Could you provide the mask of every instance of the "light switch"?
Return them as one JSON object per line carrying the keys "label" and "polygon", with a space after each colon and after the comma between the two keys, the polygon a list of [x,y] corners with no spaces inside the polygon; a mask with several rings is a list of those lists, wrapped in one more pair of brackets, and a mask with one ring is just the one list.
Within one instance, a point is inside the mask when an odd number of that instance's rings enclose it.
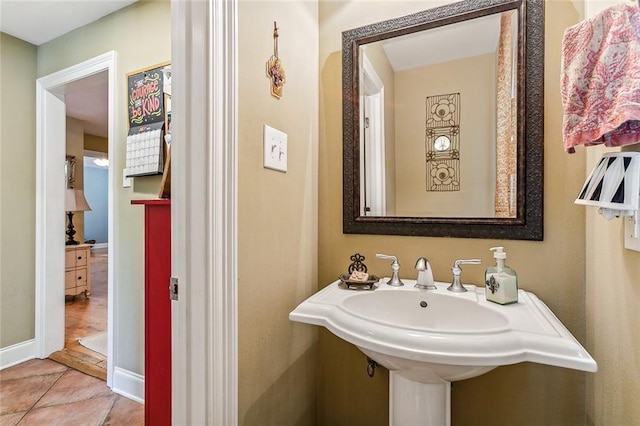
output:
{"label": "light switch", "polygon": [[287,172],[287,134],[271,127],[265,124],[263,127],[263,167],[283,172]]}

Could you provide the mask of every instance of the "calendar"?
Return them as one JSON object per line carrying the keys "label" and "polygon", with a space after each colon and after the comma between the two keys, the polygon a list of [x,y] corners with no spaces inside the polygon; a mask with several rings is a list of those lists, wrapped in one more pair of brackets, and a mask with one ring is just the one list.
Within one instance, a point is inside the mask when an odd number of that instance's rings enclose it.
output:
{"label": "calendar", "polygon": [[163,123],[156,123],[151,125],[132,128],[127,138],[126,149],[126,177],[162,174],[164,163],[164,154],[163,150],[164,140]]}
{"label": "calendar", "polygon": [[[167,161],[169,157],[170,127],[170,110],[171,68],[169,62],[153,66],[153,67],[132,72],[127,74],[127,97],[129,125],[129,130],[126,142],[126,160],[124,173],[125,177],[133,177],[157,175],[163,175],[162,188],[166,184],[165,168],[169,171]],[[161,188],[162,195],[167,192]]]}

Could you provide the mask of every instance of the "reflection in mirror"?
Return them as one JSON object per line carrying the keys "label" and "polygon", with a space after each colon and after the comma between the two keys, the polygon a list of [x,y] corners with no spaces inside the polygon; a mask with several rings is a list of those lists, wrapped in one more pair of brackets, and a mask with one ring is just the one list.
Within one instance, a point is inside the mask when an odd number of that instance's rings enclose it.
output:
{"label": "reflection in mirror", "polygon": [[515,146],[517,125],[515,72],[517,68],[517,10],[510,10],[500,13],[359,46],[360,70],[360,150],[363,154],[361,172],[361,216],[516,217],[516,158]]}
{"label": "reflection in mirror", "polygon": [[363,233],[527,239],[542,240],[542,66],[543,1],[469,0],[343,32],[344,160],[344,233]]}

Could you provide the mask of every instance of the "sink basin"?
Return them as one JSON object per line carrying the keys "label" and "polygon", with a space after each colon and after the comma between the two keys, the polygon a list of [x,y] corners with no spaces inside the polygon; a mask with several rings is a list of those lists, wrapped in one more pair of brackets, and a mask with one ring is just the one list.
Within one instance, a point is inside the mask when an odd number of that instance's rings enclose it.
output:
{"label": "sink basin", "polygon": [[405,280],[404,287],[392,287],[380,282],[373,291],[349,290],[337,280],[303,302],[290,313],[289,320],[325,327],[337,336],[355,345],[369,357],[390,370],[390,424],[420,424],[449,425],[450,382],[475,377],[499,366],[525,362],[533,362],[591,372],[598,370],[596,362],[541,300],[532,293],[519,290],[518,303],[504,306],[486,301],[483,288],[465,284],[466,293],[453,293],[445,290],[449,283],[436,283],[437,290],[421,290],[414,287],[415,281]]}
{"label": "sink basin", "polygon": [[420,291],[379,291],[349,296],[340,304],[339,308],[354,316],[380,324],[411,330],[439,333],[486,333],[508,330],[509,320],[502,314],[479,304],[475,301],[458,298],[440,294]]}

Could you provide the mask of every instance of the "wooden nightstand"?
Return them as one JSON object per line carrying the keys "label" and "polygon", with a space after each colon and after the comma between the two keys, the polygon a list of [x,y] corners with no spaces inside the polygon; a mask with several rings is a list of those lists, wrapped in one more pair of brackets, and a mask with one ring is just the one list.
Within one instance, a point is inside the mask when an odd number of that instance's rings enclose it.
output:
{"label": "wooden nightstand", "polygon": [[85,297],[89,297],[91,293],[90,276],[90,251],[91,245],[87,244],[81,244],[77,245],[70,245],[66,246],[65,268],[65,295],[75,296],[84,292]]}

